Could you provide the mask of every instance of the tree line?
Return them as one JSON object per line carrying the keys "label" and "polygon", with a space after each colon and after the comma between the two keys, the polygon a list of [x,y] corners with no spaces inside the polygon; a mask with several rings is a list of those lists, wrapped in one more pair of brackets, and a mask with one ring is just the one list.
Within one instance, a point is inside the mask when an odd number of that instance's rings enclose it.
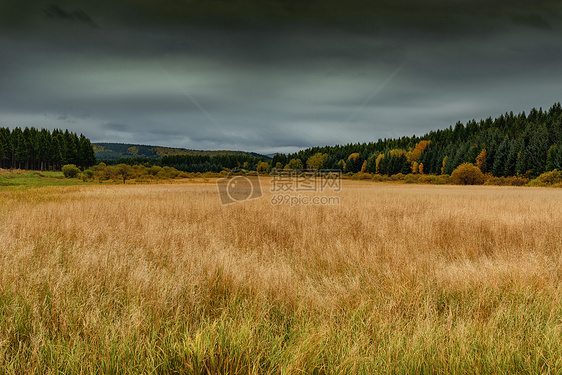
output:
{"label": "tree line", "polygon": [[213,172],[218,173],[224,170],[242,169],[249,170],[257,170],[260,164],[269,161],[268,159],[244,154],[232,154],[230,155],[174,155],[164,156],[158,159],[144,157],[140,158],[123,158],[115,160],[102,160],[106,165],[113,166],[121,164],[132,165],[141,165],[147,167],[156,166],[165,167],[172,167],[179,171],[191,173],[198,173]]}
{"label": "tree line", "polygon": [[364,172],[388,175],[413,173],[430,174],[451,174],[460,164],[469,163],[476,165],[485,173],[500,177],[520,175],[533,178],[545,172],[562,169],[562,108],[559,102],[547,110],[533,108],[528,114],[522,113],[515,116],[511,111],[494,119],[488,118],[479,122],[472,120],[465,124],[458,122],[447,129],[432,131],[420,137],[403,137],[396,139],[380,139],[376,142],[308,148],[293,154],[278,154],[273,157],[272,165],[277,167],[290,165],[317,166],[316,160],[321,156],[324,160],[320,167],[331,169],[342,169],[346,172]]}
{"label": "tree line", "polygon": [[44,129],[39,130],[33,127],[16,127],[12,130],[5,128],[0,128],[0,167],[6,169],[51,170],[60,170],[64,164],[74,164],[82,168],[87,168],[97,163],[92,143],[82,133],[80,136],[67,130],[63,131],[59,129],[51,131]]}
{"label": "tree line", "polygon": [[[240,169],[264,171],[273,169],[338,169],[348,173],[363,172],[390,176],[398,174],[418,174],[449,175],[459,166],[466,163],[474,164],[484,173],[497,177],[519,176],[534,178],[545,172],[562,169],[562,105],[557,103],[547,110],[533,108],[528,115],[524,112],[516,115],[512,112],[504,114],[494,119],[490,117],[480,121],[471,120],[465,124],[458,122],[446,129],[432,131],[420,137],[415,136],[392,139],[380,139],[374,142],[309,148],[292,154],[276,154],[272,160],[251,155],[170,155],[159,158],[132,158],[104,161],[108,166],[118,164],[169,167],[188,173],[220,172],[226,170]],[[65,164],[74,164],[84,169],[97,163],[91,142],[85,136],[61,130],[26,129],[15,128],[11,131],[7,128],[0,128],[0,167],[43,170],[49,169],[58,170]]]}

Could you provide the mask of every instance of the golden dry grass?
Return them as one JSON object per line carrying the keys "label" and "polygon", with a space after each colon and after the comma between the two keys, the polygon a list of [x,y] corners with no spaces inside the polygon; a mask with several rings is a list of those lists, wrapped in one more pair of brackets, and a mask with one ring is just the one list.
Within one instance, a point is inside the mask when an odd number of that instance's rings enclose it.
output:
{"label": "golden dry grass", "polygon": [[58,187],[0,193],[0,373],[419,373],[533,373],[562,371],[562,189],[400,185],[345,181],[338,206],[272,206],[267,188],[264,198],[221,207],[215,184],[126,185]]}

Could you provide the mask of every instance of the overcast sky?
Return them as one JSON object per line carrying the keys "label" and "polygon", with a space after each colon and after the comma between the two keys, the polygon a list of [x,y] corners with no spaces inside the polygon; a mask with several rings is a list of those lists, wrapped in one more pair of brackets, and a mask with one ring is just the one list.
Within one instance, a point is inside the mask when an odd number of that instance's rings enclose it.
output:
{"label": "overcast sky", "polygon": [[541,107],[546,108],[562,100],[562,1],[408,0],[404,1],[258,0],[117,0],[112,4],[95,1],[0,0],[0,126],[28,126],[69,129],[87,136],[94,142],[124,142],[201,149],[233,149],[266,153],[295,151],[310,146],[372,141],[382,138],[418,135],[464,121]]}

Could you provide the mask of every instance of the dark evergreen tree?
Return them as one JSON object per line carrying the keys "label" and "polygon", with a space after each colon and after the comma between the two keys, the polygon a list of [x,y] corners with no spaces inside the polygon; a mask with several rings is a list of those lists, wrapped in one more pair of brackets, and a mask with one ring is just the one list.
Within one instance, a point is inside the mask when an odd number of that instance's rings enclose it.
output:
{"label": "dark evergreen tree", "polygon": [[39,145],[38,150],[38,156],[40,160],[40,170],[44,170],[48,169],[49,149],[51,147],[47,129],[42,129],[39,134],[39,139],[38,141]]}
{"label": "dark evergreen tree", "polygon": [[20,169],[23,167],[23,163],[26,158],[27,150],[25,140],[23,136],[23,131],[19,127],[14,129],[12,136],[13,143],[13,147],[15,159],[14,167]]}
{"label": "dark evergreen tree", "polygon": [[499,177],[501,176],[505,176],[505,167],[510,147],[510,142],[508,137],[506,136],[498,148],[495,155],[495,159],[493,163],[492,170],[492,174]]}
{"label": "dark evergreen tree", "polygon": [[[527,147],[522,152],[522,159],[524,159],[525,171],[529,171],[531,177],[536,177],[545,171],[547,152],[549,147],[548,140],[548,133],[546,126],[542,125],[532,131]],[[542,111],[536,111],[534,116],[538,117],[542,116]]]}
{"label": "dark evergreen tree", "polygon": [[547,152],[546,165],[545,171],[553,171],[551,170],[557,169],[556,161],[558,156],[559,150],[557,145],[552,145],[548,150]]}
{"label": "dark evergreen tree", "polygon": [[562,148],[559,148],[554,162],[554,166],[558,171],[562,171]]}
{"label": "dark evergreen tree", "polygon": [[77,164],[77,144],[75,135],[66,130],[64,134],[65,146],[64,150],[66,151],[66,155],[65,153],[64,158],[63,164]]}
{"label": "dark evergreen tree", "polygon": [[1,129],[0,130],[0,168],[4,168],[5,166],[5,162],[8,158],[8,144],[7,146],[8,141],[6,138],[5,132]]}
{"label": "dark evergreen tree", "polygon": [[3,168],[12,168],[12,163],[11,165],[12,157],[11,136],[10,130],[7,128],[0,128],[0,134],[3,134],[3,137],[5,141],[4,144],[4,157],[2,162],[3,166]]}
{"label": "dark evergreen tree", "polygon": [[62,167],[62,159],[63,161],[60,144],[62,142],[60,141],[61,137],[57,135],[57,136],[52,137],[51,144],[51,153],[50,157],[53,164],[53,168],[59,171]]}
{"label": "dark evergreen tree", "polygon": [[78,152],[77,163],[81,168],[88,168],[96,163],[96,159],[92,144],[88,138],[81,134],[79,140]]}
{"label": "dark evergreen tree", "polygon": [[504,171],[503,176],[514,176],[516,173],[516,165],[518,158],[519,153],[519,149],[518,145],[516,141],[510,141],[509,144],[509,149],[508,149],[506,161],[504,165]]}
{"label": "dark evergreen tree", "polygon": [[406,156],[407,155],[401,155],[400,157],[401,167],[399,173],[406,174],[412,173],[411,172],[411,170],[410,165]]}

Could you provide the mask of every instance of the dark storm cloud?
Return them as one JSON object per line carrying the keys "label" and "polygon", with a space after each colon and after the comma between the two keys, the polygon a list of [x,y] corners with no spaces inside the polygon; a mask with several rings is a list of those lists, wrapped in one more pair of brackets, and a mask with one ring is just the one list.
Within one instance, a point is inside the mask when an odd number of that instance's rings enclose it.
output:
{"label": "dark storm cloud", "polygon": [[81,22],[93,28],[98,28],[98,25],[94,21],[87,13],[82,10],[75,10],[71,12],[67,12],[59,6],[55,4],[52,4],[44,9],[45,14],[50,18],[55,19],[72,20]]}
{"label": "dark storm cloud", "polygon": [[[363,1],[254,1],[220,2],[124,0],[101,6],[94,1],[18,2],[8,0],[0,6],[0,49],[7,58],[0,59],[0,125],[60,127],[83,133],[93,140],[155,144],[202,149],[242,149],[261,152],[290,151],[316,145],[364,141],[422,133],[463,121],[498,115],[506,111],[523,111],[535,106],[549,106],[562,97],[560,3],[549,1],[526,2],[520,1],[384,1],[369,5]],[[337,134],[330,136],[403,63],[403,69],[361,108]]]}

